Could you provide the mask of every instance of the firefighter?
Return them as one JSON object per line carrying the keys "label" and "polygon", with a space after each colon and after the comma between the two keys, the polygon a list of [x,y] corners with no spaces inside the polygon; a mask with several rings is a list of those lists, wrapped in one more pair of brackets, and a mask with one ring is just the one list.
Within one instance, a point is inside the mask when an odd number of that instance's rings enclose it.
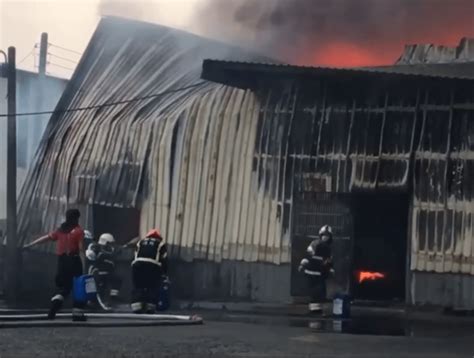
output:
{"label": "firefighter", "polygon": [[86,250],[86,256],[91,264],[89,271],[92,274],[97,273],[101,277],[105,277],[108,287],[110,287],[110,298],[113,300],[117,299],[119,294],[122,281],[115,271],[115,261],[116,251],[114,246],[115,242],[115,239],[113,235],[109,233],[104,233],[98,239],[97,243],[91,243]]}
{"label": "firefighter", "polygon": [[[24,248],[30,248],[36,245],[52,241],[56,243],[56,253],[58,257],[58,261],[56,279],[56,294],[52,297],[50,309],[48,315],[48,319],[54,319],[57,313],[61,308],[66,297],[70,294],[73,287],[73,280],[83,274],[83,268],[85,267],[84,246],[84,231],[79,225],[80,212],[76,209],[70,209],[66,211],[65,220],[58,229],[24,246]],[[86,317],[84,311],[85,302],[80,302],[74,301],[73,308],[73,321],[85,321]]]}
{"label": "firefighter", "polygon": [[318,314],[322,314],[322,304],[326,298],[326,282],[329,274],[334,272],[332,265],[332,256],[331,252],[332,236],[332,227],[325,225],[320,229],[318,238],[311,242],[307,249],[307,256],[300,262],[299,271],[304,273],[307,279],[310,292],[310,296],[311,300],[309,304],[309,309],[310,313]]}
{"label": "firefighter", "polygon": [[155,313],[156,309],[156,299],[158,295],[158,291],[160,286],[161,277],[167,274],[168,267],[167,258],[167,249],[163,238],[156,228],[148,232],[144,239],[136,238],[124,246],[136,245],[136,249],[134,259],[132,263],[132,280],[133,284],[132,301],[131,307],[134,313]]}

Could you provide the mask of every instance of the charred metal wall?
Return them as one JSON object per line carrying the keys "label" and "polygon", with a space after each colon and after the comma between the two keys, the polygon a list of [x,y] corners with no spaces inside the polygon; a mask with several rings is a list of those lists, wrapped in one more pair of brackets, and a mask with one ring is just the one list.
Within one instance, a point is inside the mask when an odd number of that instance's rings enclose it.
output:
{"label": "charred metal wall", "polygon": [[[350,89],[342,87],[337,80],[325,82],[289,81],[282,91],[289,91],[292,82],[295,95],[292,118],[291,135],[280,137],[275,134],[273,142],[282,147],[288,146],[287,156],[282,156],[278,146],[260,147],[257,152],[268,168],[281,178],[286,177],[293,187],[293,192],[306,191],[353,192],[379,192],[392,191],[411,194],[410,227],[410,266],[413,277],[410,302],[423,302],[430,293],[436,293],[440,298],[433,301],[472,306],[468,296],[459,294],[472,290],[471,281],[463,276],[446,274],[472,274],[474,253],[472,229],[472,185],[469,179],[472,168],[474,108],[474,87],[472,82],[417,80],[406,82],[388,81],[375,83],[353,84]],[[286,133],[285,124],[280,124],[279,129],[264,129],[271,133]],[[452,276],[463,286],[445,285]],[[277,112],[272,118],[280,118],[282,110],[276,106],[271,109]],[[427,291],[423,291],[425,279],[431,282]],[[420,272],[440,272],[437,283],[435,275]],[[447,290],[441,296],[439,292],[444,286]],[[286,175],[279,169],[286,168]]]}
{"label": "charred metal wall", "polygon": [[[472,125],[474,117],[474,93],[472,84],[445,83],[419,80],[401,86],[395,82],[389,83],[366,83],[349,91],[338,86],[336,81],[318,85],[296,85],[297,97],[290,136],[274,137],[273,143],[279,144],[257,150],[267,168],[271,167],[275,175],[280,172],[280,178],[295,178],[287,181],[298,191],[318,184],[317,191],[344,192],[365,191],[369,192],[386,191],[408,192],[412,194],[411,240],[412,244],[411,269],[423,271],[472,273],[473,265],[471,184],[468,179],[472,164]],[[283,124],[273,131],[268,123],[268,133],[287,133]],[[285,140],[289,148],[286,156],[282,156],[279,147],[285,147]],[[286,176],[281,172],[280,168],[286,168]]]}
{"label": "charred metal wall", "polygon": [[[140,211],[140,230],[142,235],[151,227],[158,227],[169,244],[177,275],[186,272],[183,282],[189,282],[189,276],[198,284],[192,292],[198,297],[286,301],[289,294],[289,232],[283,232],[280,203],[274,199],[274,188],[269,193],[266,182],[277,188],[270,172],[261,174],[265,182],[260,182],[254,171],[262,171],[255,149],[256,141],[267,145],[273,138],[259,131],[258,120],[264,116],[263,106],[253,93],[209,83],[199,84],[201,61],[206,55],[246,57],[241,51],[171,29],[131,21],[104,19],[100,24],[58,106],[59,111],[53,115],[41,143],[36,162],[30,171],[20,197],[19,229],[23,243],[58,226],[67,207],[79,207],[83,213],[83,226],[93,230],[94,206],[134,209]],[[39,261],[31,260],[25,263],[24,286],[33,292],[42,288],[35,284],[53,275],[50,269],[41,274],[29,275]],[[72,108],[87,107],[151,95],[156,95],[142,100],[83,111],[63,111]],[[34,249],[52,254],[54,248],[50,245]],[[48,254],[49,264],[54,266],[54,257]],[[212,289],[216,280],[223,284]]]}
{"label": "charred metal wall", "polygon": [[[408,80],[393,76],[389,82],[373,76],[365,81],[349,81],[344,78],[309,79],[293,78],[282,81],[263,81],[258,89],[246,91],[209,83],[199,84],[200,59],[232,50],[206,40],[157,26],[107,19],[100,25],[60,103],[58,109],[84,107],[174,90],[168,94],[92,110],[59,112],[52,117],[34,166],[30,172],[20,198],[20,232],[24,241],[58,226],[66,206],[86,208],[96,205],[132,208],[140,211],[140,231],[143,235],[150,227],[159,227],[170,246],[172,256],[186,268],[192,263],[197,272],[193,274],[200,286],[210,285],[217,277],[224,282],[234,278],[240,282],[212,292],[221,297],[233,296],[261,299],[269,295],[254,292],[262,285],[288,287],[294,192],[323,191],[338,193],[391,191],[412,193],[411,237],[411,269],[417,271],[456,272],[473,273],[471,186],[467,178],[472,165],[473,85],[464,81],[438,81],[419,78]],[[288,295],[278,293],[272,297],[284,301]],[[251,282],[251,288],[242,288],[243,282]]]}
{"label": "charred metal wall", "polygon": [[465,274],[456,274],[450,273],[442,274],[431,272],[424,272],[414,271],[412,275],[410,287],[410,297],[408,302],[415,305],[433,305],[462,310],[474,310],[474,276]]}
{"label": "charred metal wall", "polygon": [[205,300],[244,301],[291,303],[290,290],[290,268],[288,264],[280,265],[265,263],[224,260],[220,262],[216,262],[201,260],[197,260],[191,263],[172,262],[171,267],[173,267],[171,274],[173,278],[172,296],[189,300]]}

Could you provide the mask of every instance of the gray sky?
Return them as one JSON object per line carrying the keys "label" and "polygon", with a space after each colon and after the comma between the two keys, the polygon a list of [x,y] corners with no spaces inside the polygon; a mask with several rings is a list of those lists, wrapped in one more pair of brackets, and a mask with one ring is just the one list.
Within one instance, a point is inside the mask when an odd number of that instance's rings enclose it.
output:
{"label": "gray sky", "polygon": [[[86,46],[100,18],[99,10],[100,0],[0,0],[0,50],[12,45],[17,48],[17,62],[27,57],[18,67],[30,70],[34,70],[34,61],[32,53],[35,43],[39,42],[41,32],[47,32],[51,43],[82,53]],[[147,0],[141,2],[145,9],[149,4],[153,9],[160,8],[160,12],[144,11],[142,19],[180,28],[186,28],[193,9],[201,0]],[[70,77],[71,71],[60,66],[72,68],[79,57],[75,53],[52,47],[49,51],[57,57],[51,57],[50,61],[56,64],[49,66],[49,72],[66,77]],[[63,57],[68,60],[61,59],[57,56]]]}

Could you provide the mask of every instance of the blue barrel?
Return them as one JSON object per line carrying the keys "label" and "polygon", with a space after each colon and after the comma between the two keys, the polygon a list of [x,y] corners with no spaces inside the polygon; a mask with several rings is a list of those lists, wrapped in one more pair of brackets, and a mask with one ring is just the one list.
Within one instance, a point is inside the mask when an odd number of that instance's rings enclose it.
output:
{"label": "blue barrel", "polygon": [[93,275],[83,275],[78,277],[74,278],[73,293],[75,302],[86,302],[95,299],[97,292],[96,284]]}
{"label": "blue barrel", "polygon": [[169,292],[169,282],[165,281],[160,285],[160,288],[158,294],[157,310],[160,311],[164,311],[168,309],[170,305]]}
{"label": "blue barrel", "polygon": [[339,318],[349,318],[351,313],[351,299],[349,295],[343,294],[337,294],[334,296],[333,303],[333,313],[334,317]]}

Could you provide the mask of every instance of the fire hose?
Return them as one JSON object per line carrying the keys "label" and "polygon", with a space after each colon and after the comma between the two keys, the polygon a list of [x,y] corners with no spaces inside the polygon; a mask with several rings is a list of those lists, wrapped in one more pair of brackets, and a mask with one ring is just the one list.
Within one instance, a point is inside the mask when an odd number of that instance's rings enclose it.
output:
{"label": "fire hose", "polygon": [[[74,322],[71,320],[60,320],[65,318],[71,319],[73,314],[69,313],[56,314],[57,320],[48,320],[46,314],[32,313],[28,314],[26,313],[20,314],[20,311],[13,311],[15,314],[0,314],[0,328],[16,328],[39,327],[134,327],[157,326],[197,325],[203,324],[203,320],[200,316],[192,315],[151,314],[113,313],[89,313],[85,315],[92,320],[83,322]],[[5,311],[0,311],[0,313],[5,313]]]}

